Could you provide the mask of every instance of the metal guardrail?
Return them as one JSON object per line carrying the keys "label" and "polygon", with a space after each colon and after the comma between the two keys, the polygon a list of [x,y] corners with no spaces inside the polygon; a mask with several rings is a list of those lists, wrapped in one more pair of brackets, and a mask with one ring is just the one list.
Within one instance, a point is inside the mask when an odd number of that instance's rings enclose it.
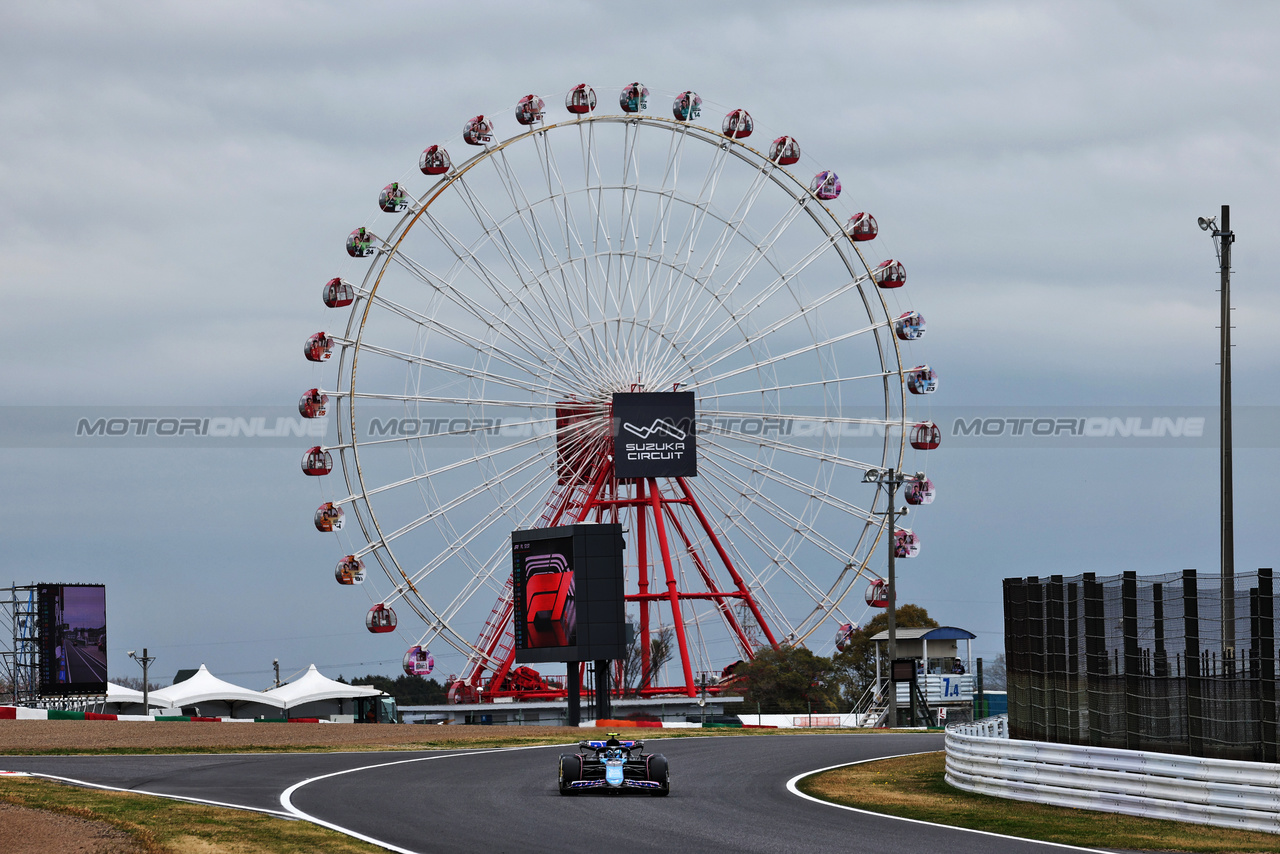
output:
{"label": "metal guardrail", "polygon": [[1111,812],[1280,834],[1280,764],[1203,758],[1122,749],[1079,746],[1008,739],[1007,716],[947,727],[946,734],[946,782],[966,791],[1030,802]]}

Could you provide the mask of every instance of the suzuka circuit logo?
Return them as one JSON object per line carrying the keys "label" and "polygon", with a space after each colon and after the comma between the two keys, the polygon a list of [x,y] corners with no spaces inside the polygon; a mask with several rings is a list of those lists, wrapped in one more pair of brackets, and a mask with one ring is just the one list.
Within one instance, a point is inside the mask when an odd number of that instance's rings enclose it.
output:
{"label": "suzuka circuit logo", "polygon": [[648,439],[655,435],[663,435],[679,441],[687,439],[687,433],[676,426],[672,419],[656,418],[649,427],[639,427],[631,423],[623,423],[623,429],[641,439]]}

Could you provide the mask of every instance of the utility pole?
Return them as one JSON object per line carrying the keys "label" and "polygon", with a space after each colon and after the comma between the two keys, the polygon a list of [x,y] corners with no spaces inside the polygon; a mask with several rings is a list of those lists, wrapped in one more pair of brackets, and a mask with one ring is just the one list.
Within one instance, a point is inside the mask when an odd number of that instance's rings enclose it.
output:
{"label": "utility pole", "polygon": [[141,664],[143,672],[143,692],[144,704],[143,714],[149,714],[149,664],[155,661],[155,657],[149,657],[147,648],[144,648],[141,656],[137,656],[133,650],[128,651],[127,655]]}
{"label": "utility pole", "polygon": [[[896,491],[908,480],[894,468],[882,470],[872,468],[863,477],[863,483],[875,483],[886,488],[888,493],[888,506],[882,514],[886,517],[888,536],[888,622],[887,626],[888,636],[889,684],[887,702],[887,724],[891,728],[897,724],[897,697],[896,684],[893,680],[893,662],[897,659],[896,632],[896,539],[895,535],[897,518],[907,513],[906,507],[900,510],[896,509]],[[916,473],[916,479],[923,479],[923,473]]]}

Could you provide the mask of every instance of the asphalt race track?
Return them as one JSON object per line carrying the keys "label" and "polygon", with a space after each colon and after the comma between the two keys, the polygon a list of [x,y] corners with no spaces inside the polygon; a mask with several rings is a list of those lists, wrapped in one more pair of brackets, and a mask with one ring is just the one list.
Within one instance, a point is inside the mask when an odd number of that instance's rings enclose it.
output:
{"label": "asphalt race track", "polygon": [[277,813],[285,809],[280,796],[289,789],[289,803],[296,812],[409,852],[672,852],[856,852],[870,854],[1016,854],[1063,851],[1064,847],[997,837],[849,811],[805,800],[787,790],[786,781],[806,771],[859,760],[941,749],[941,735],[804,735],[655,739],[649,745],[669,757],[673,790],[668,798],[585,793],[563,798],[556,789],[557,747],[502,750],[368,753],[46,757],[0,756],[0,770],[36,772],[123,789],[195,799]]}

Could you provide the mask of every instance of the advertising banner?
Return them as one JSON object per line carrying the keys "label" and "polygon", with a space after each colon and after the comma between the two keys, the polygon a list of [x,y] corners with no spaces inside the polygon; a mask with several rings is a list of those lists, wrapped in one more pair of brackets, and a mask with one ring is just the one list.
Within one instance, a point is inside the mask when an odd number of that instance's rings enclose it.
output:
{"label": "advertising banner", "polygon": [[659,392],[655,393],[615,393],[613,400],[614,462],[618,477],[692,477],[697,475],[695,407],[694,392]]}

